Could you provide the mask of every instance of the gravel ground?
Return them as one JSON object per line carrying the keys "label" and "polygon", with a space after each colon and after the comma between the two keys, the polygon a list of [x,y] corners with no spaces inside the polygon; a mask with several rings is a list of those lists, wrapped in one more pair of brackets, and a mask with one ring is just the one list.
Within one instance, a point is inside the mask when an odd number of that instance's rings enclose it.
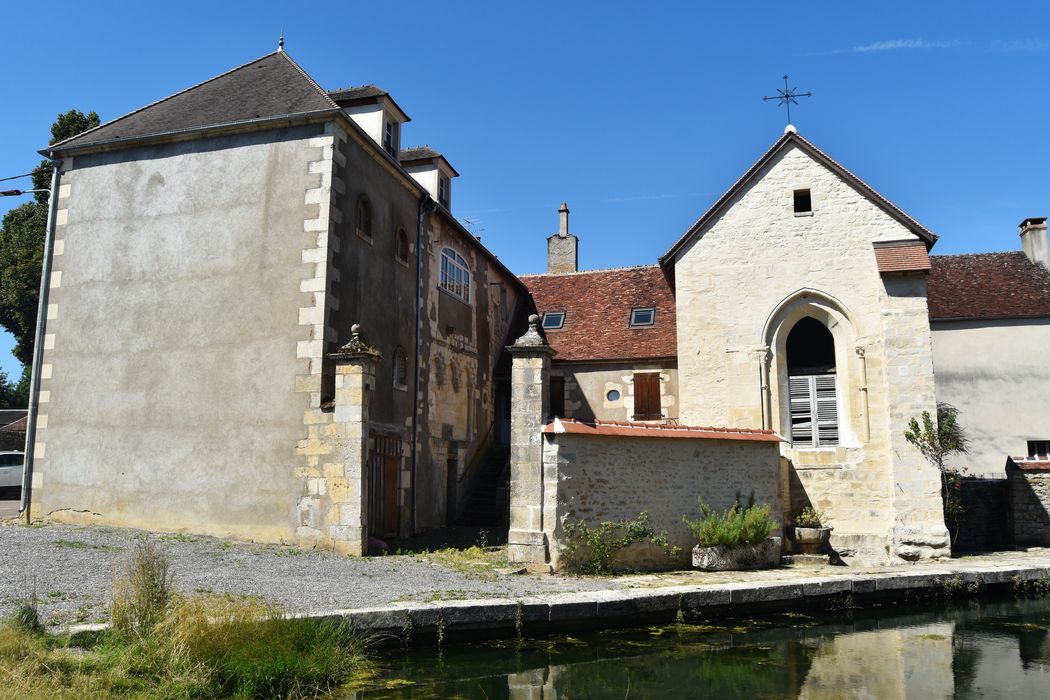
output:
{"label": "gravel ground", "polygon": [[185,593],[224,593],[259,596],[293,613],[375,606],[401,600],[427,600],[488,597],[517,597],[531,594],[609,588],[608,581],[548,576],[519,575],[498,570],[459,571],[434,562],[435,556],[425,554],[354,558],[288,546],[241,543],[200,536],[159,534],[127,529],[49,525],[27,527],[10,523],[0,525],[0,616],[8,615],[35,590],[41,616],[50,627],[107,620],[113,573],[123,567],[137,540],[148,539],[157,543],[170,560],[175,589]]}

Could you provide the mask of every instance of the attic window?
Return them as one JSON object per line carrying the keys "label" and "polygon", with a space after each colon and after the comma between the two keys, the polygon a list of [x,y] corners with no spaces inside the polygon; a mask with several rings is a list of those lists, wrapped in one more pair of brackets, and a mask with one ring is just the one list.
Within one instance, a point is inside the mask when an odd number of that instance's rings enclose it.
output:
{"label": "attic window", "polygon": [[383,147],[392,157],[397,158],[399,152],[398,123],[388,119],[384,121]]}
{"label": "attic window", "polygon": [[439,174],[438,183],[438,200],[441,205],[447,209],[450,209],[450,180],[448,177]]}
{"label": "attic window", "polygon": [[646,308],[636,308],[631,310],[630,327],[652,326],[655,322],[655,308],[650,307]]}
{"label": "attic window", "polygon": [[546,330],[555,330],[563,328],[565,317],[565,312],[548,312],[543,315],[542,327]]}
{"label": "attic window", "polygon": [[795,190],[793,195],[794,203],[794,212],[796,215],[803,214],[812,214],[812,204],[811,193],[809,189],[802,189],[800,190]]}

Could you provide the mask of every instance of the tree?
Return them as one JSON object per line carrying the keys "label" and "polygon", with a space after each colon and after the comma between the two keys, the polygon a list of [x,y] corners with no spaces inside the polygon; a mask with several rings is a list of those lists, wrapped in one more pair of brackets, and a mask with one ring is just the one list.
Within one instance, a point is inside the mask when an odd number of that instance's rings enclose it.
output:
{"label": "tree", "polygon": [[[41,270],[48,212],[48,193],[38,193],[35,200],[18,206],[4,215],[0,229],[0,325],[14,336],[16,343],[12,354],[23,364],[23,377],[17,386],[27,385],[33,352]],[[99,116],[94,112],[86,114],[74,109],[58,116],[51,128],[50,145],[66,139],[99,125]],[[51,166],[45,159],[32,174],[33,188],[48,190],[51,184]],[[5,378],[0,393],[13,387]]]}
{"label": "tree", "polygon": [[923,411],[921,426],[917,419],[912,418],[904,435],[940,473],[942,498],[945,517],[954,525],[953,545],[958,536],[960,521],[964,513],[964,508],[960,497],[961,473],[947,464],[949,456],[967,453],[969,441],[958,421],[959,410],[947,403],[937,403],[937,419],[935,424],[928,411]]}
{"label": "tree", "polygon": [[6,372],[0,369],[0,409],[4,409],[25,408],[28,404],[28,376],[24,371],[22,380],[17,383],[9,381]]}

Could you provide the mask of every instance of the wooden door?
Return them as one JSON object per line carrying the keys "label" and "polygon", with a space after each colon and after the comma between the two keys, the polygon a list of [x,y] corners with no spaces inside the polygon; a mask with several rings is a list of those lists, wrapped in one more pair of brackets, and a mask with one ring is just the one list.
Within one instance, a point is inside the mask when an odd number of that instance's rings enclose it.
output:
{"label": "wooden door", "polygon": [[399,436],[379,434],[372,431],[370,435],[371,450],[369,455],[370,471],[368,526],[370,536],[381,538],[395,537],[399,535],[400,517],[400,508],[398,502],[398,491],[402,453],[402,442]]}

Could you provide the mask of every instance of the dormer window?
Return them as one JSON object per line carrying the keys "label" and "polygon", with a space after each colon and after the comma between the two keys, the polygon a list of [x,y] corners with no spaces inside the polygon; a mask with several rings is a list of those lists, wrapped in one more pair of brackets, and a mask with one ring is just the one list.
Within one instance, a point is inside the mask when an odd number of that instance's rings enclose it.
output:
{"label": "dormer window", "polygon": [[397,158],[399,150],[399,124],[387,117],[384,121],[384,129],[382,146],[392,157]]}
{"label": "dormer window", "polygon": [[542,326],[544,330],[554,330],[563,329],[565,317],[565,312],[547,312],[543,315]]}
{"label": "dormer window", "polygon": [[811,193],[809,189],[794,190],[793,197],[794,214],[798,215],[803,215],[812,214],[812,202]]}
{"label": "dormer window", "polygon": [[439,174],[438,185],[438,202],[448,210],[450,207],[450,188],[451,184],[449,178],[443,174]]}
{"label": "dormer window", "polygon": [[421,146],[401,150],[399,154],[399,161],[406,172],[424,188],[431,197],[447,210],[451,211],[451,179],[459,175],[441,154],[428,146]]}
{"label": "dormer window", "polygon": [[642,327],[655,325],[655,308],[650,307],[644,308],[636,308],[631,310],[630,327]]}

